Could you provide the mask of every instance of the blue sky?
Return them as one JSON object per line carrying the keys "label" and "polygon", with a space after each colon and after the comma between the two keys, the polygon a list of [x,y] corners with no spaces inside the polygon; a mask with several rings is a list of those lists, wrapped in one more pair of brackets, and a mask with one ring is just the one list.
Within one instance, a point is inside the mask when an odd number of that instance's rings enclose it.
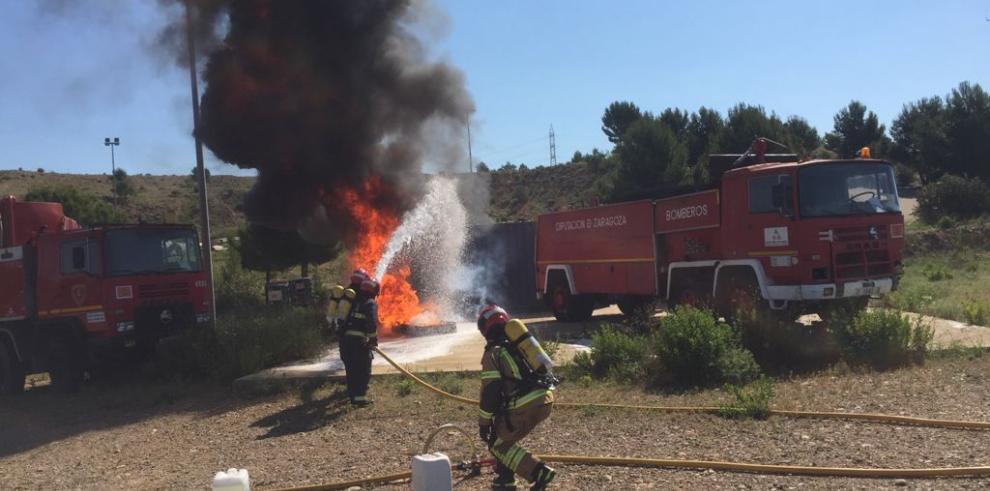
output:
{"label": "blue sky", "polygon": [[[807,118],[822,134],[831,128],[833,114],[852,99],[861,100],[888,125],[906,102],[946,93],[963,80],[990,86],[990,1],[671,2],[649,1],[501,1],[436,0],[435,8],[446,13],[445,38],[429,41],[432,53],[462,69],[478,108],[473,121],[474,157],[496,167],[508,160],[535,166],[549,162],[547,134],[551,125],[555,128],[558,160],[567,161],[574,152],[610,147],[599,129],[602,111],[613,100],[628,100],[656,113],[669,105],[694,110],[703,105],[723,111],[737,102],[757,103],[785,117],[794,114]],[[132,173],[186,174],[195,162],[190,132],[188,75],[149,48],[165,18],[155,1],[95,0],[73,2],[48,0],[5,4],[0,29],[0,168],[42,168],[63,172],[108,173],[109,151],[101,142],[105,136],[121,137],[117,163]],[[208,162],[215,173],[232,173],[238,170],[212,159]]]}

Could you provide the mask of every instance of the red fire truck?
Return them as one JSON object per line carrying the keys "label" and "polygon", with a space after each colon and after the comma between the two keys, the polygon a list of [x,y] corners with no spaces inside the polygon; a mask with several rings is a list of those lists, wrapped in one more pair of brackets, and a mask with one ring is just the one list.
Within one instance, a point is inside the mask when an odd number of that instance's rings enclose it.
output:
{"label": "red fire truck", "polygon": [[201,252],[196,231],[193,227],[180,225],[126,225],[86,228],[64,215],[62,205],[55,203],[19,202],[13,197],[0,198],[0,395],[21,392],[26,374],[48,372],[54,386],[68,389],[77,387],[86,371],[95,361],[124,354],[149,352],[161,338],[172,334],[185,327],[206,324],[211,320],[206,274],[202,267]]}
{"label": "red fire truck", "polygon": [[[842,304],[843,308],[864,308],[869,297],[888,293],[896,288],[901,265],[904,230],[892,165],[887,161],[871,159],[797,161],[796,156],[765,154],[766,142],[759,138],[746,154],[733,156],[713,188],[673,196],[546,214],[537,218],[536,271],[537,296],[542,296],[559,320],[583,320],[589,318],[594,308],[615,303],[627,314],[660,298],[670,306],[684,303],[710,305],[726,317],[744,307],[763,307],[781,314],[828,313],[826,306]],[[713,169],[717,160],[725,161],[730,155],[712,156]]]}

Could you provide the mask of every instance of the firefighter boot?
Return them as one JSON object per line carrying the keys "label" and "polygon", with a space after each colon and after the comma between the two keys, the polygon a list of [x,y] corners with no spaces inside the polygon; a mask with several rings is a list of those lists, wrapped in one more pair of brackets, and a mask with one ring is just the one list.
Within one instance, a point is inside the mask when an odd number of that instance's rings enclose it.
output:
{"label": "firefighter boot", "polygon": [[500,462],[496,461],[495,468],[496,477],[493,480],[491,489],[501,491],[514,491],[517,489],[515,476],[512,470]]}
{"label": "firefighter boot", "polygon": [[555,470],[547,466],[543,463],[539,463],[534,470],[531,482],[533,483],[529,491],[541,491],[546,489],[550,483],[556,476]]}

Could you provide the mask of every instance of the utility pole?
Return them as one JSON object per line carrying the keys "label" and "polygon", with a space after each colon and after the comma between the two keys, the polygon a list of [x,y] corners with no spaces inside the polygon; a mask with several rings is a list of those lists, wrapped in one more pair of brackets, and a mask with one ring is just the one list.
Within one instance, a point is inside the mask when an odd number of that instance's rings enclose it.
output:
{"label": "utility pole", "polygon": [[104,141],[104,145],[110,147],[111,151],[112,164],[111,183],[112,201],[115,208],[117,203],[115,175],[115,156],[114,147],[119,146],[120,142],[118,137],[114,137],[113,139],[106,137]]}
{"label": "utility pole", "polygon": [[472,147],[471,136],[470,121],[469,117],[467,124],[468,149],[469,157],[469,173],[473,173],[473,164]]}
{"label": "utility pole", "polygon": [[193,116],[193,132],[195,143],[198,176],[199,198],[199,204],[201,215],[201,226],[202,240],[204,244],[203,255],[207,276],[207,287],[209,291],[211,322],[216,323],[216,300],[214,286],[211,233],[210,229],[206,173],[203,158],[202,144],[199,135],[199,123],[200,115],[197,67],[195,53],[195,45],[192,8],[189,0],[185,1],[186,24],[189,55],[189,61]]}
{"label": "utility pole", "polygon": [[555,142],[555,135],[554,130],[551,124],[549,133],[550,153],[550,165],[557,165],[556,149]]}

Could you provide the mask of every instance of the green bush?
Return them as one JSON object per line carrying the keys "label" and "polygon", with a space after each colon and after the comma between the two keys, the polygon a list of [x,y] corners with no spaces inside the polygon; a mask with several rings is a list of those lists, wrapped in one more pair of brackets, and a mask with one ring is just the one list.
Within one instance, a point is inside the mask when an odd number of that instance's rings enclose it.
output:
{"label": "green bush", "polygon": [[934,282],[953,279],[952,273],[945,268],[941,266],[935,266],[937,267],[927,268],[923,272],[928,281]]}
{"label": "green bush", "polygon": [[990,212],[990,187],[977,178],[967,178],[951,175],[945,175],[934,183],[924,186],[918,196],[917,214],[925,221],[929,223],[938,223],[942,217],[952,217],[958,219],[975,218]]}
{"label": "green bush", "polygon": [[733,384],[727,384],[724,389],[734,397],[733,403],[720,405],[719,414],[724,417],[734,418],[766,419],[770,413],[769,405],[773,395],[773,382],[770,378],[763,376],[747,387]]}
{"label": "green bush", "polygon": [[962,303],[963,316],[968,324],[980,326],[990,326],[990,307],[987,303],[974,300],[967,300]]}
{"label": "green bush", "polygon": [[416,384],[413,380],[406,378],[401,378],[397,384],[397,392],[400,397],[405,397],[411,394],[415,388]]}
{"label": "green bush", "polygon": [[24,197],[24,201],[51,202],[61,203],[66,216],[74,219],[84,226],[91,226],[103,224],[113,224],[124,223],[127,219],[123,214],[116,210],[108,203],[99,197],[71,186],[46,186],[31,189]]}
{"label": "green bush", "polygon": [[440,389],[451,394],[458,395],[463,393],[463,380],[459,376],[451,374],[446,374],[440,378],[438,385]]}
{"label": "green bush", "polygon": [[258,308],[264,305],[264,275],[247,270],[242,266],[240,256],[236,249],[232,248],[227,250],[223,256],[215,255],[214,272],[214,284],[218,315],[221,316],[226,313]]}
{"label": "green bush", "polygon": [[733,327],[717,320],[712,313],[689,307],[680,307],[660,321],[660,326],[651,343],[657,358],[657,369],[652,371],[651,378],[655,384],[669,380],[678,385],[707,385],[731,380],[737,383],[744,383],[753,379],[759,371],[751,353],[741,347],[738,331]]}
{"label": "green bush", "polygon": [[297,308],[261,307],[231,312],[218,318],[213,329],[203,328],[190,330],[171,342],[160,347],[156,360],[157,370],[161,376],[194,379],[207,377],[220,381],[227,381],[287,362],[316,356],[324,347],[320,332],[320,315],[316,310]]}
{"label": "green bush", "polygon": [[877,369],[889,369],[913,363],[923,363],[933,336],[933,330],[919,321],[912,321],[899,311],[885,310],[863,311],[849,322],[836,323],[830,326],[845,359],[850,365],[871,366]]}
{"label": "green bush", "polygon": [[586,368],[593,376],[600,378],[608,378],[618,381],[633,381],[642,375],[644,362],[647,352],[647,344],[642,336],[632,336],[617,330],[611,326],[605,325],[601,330],[592,336],[592,349],[589,355],[584,356],[580,355],[574,360],[577,366]]}
{"label": "green bush", "polygon": [[547,355],[551,360],[555,360],[560,348],[560,343],[559,338],[552,340],[545,340],[540,342],[541,346]]}

